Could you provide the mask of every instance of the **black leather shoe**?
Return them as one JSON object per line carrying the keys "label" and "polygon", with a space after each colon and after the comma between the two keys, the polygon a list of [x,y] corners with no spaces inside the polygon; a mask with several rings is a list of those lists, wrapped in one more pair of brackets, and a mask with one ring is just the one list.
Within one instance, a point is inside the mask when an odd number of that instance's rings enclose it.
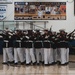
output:
{"label": "black leather shoe", "polygon": [[65,63],[63,64],[60,65],[62,66],[66,66],[68,64]]}
{"label": "black leather shoe", "polygon": [[14,63],[14,65],[18,65],[18,63]]}
{"label": "black leather shoe", "polygon": [[49,64],[44,64],[45,66],[49,66]]}
{"label": "black leather shoe", "polygon": [[38,66],[41,64],[37,63]]}
{"label": "black leather shoe", "polygon": [[70,63],[68,62],[64,63],[67,65]]}
{"label": "black leather shoe", "polygon": [[26,62],[21,62],[21,65],[24,65],[25,63]]}
{"label": "black leather shoe", "polygon": [[3,62],[2,64],[7,65],[8,63],[7,62]]}
{"label": "black leather shoe", "polygon": [[40,62],[43,64],[44,64],[44,61]]}
{"label": "black leather shoe", "polygon": [[32,63],[28,63],[28,64],[25,65],[27,66],[32,65],[30,64]]}
{"label": "black leather shoe", "polygon": [[34,62],[33,65],[36,65],[36,62]]}
{"label": "black leather shoe", "polygon": [[53,62],[49,65],[53,65],[57,64],[57,62]]}
{"label": "black leather shoe", "polygon": [[12,64],[14,63],[14,61],[10,61],[7,63]]}
{"label": "black leather shoe", "polygon": [[61,62],[59,61],[56,62],[58,63],[56,64],[61,65]]}

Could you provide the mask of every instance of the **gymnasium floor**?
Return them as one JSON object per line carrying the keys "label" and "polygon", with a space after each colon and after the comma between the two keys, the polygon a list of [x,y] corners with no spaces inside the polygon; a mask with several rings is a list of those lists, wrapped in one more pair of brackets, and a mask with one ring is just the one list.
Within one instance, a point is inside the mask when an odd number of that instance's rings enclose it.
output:
{"label": "gymnasium floor", "polygon": [[17,66],[3,65],[2,62],[2,55],[0,55],[0,75],[75,75],[75,56],[73,55],[74,56],[70,56],[70,61],[72,61],[68,64],[70,65],[64,66],[60,66],[56,65],[50,66],[41,66],[43,65],[39,66],[29,66],[21,65]]}

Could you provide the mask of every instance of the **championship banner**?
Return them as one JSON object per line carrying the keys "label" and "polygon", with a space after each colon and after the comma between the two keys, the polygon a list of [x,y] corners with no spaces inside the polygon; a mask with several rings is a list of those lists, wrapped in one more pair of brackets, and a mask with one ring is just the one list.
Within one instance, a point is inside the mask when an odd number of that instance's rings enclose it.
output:
{"label": "championship banner", "polygon": [[6,7],[8,6],[4,5],[0,5],[0,20],[2,20],[6,18]]}
{"label": "championship banner", "polygon": [[17,20],[66,20],[66,2],[15,2],[14,5],[15,9],[14,7],[14,19]]}
{"label": "championship banner", "polygon": [[12,3],[12,0],[0,0],[0,4],[3,3],[7,4],[8,3]]}

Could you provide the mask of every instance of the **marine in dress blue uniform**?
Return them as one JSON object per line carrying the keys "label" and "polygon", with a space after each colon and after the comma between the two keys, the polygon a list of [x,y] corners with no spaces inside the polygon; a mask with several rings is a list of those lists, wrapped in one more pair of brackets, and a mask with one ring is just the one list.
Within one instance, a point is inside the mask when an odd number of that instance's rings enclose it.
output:
{"label": "marine in dress blue uniform", "polygon": [[40,30],[36,30],[34,41],[35,54],[36,58],[37,65],[39,65],[41,61],[43,64],[44,60],[44,56],[43,45],[43,41],[41,40],[43,40],[42,36],[39,31]]}
{"label": "marine in dress blue uniform", "polygon": [[13,62],[13,56],[12,49],[9,48],[9,40],[10,42],[9,37],[9,31],[5,31],[5,33],[3,33],[3,41],[4,39],[3,48],[3,63],[8,63],[8,61],[11,62]]}

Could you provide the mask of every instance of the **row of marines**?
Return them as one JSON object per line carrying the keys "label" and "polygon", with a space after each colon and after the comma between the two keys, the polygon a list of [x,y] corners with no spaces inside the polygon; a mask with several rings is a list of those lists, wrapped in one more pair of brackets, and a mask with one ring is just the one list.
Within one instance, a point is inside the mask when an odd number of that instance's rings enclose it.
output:
{"label": "row of marines", "polygon": [[13,32],[7,31],[2,32],[4,33],[0,33],[0,41],[3,41],[3,45],[2,43],[3,49],[3,64],[14,63],[16,65],[20,62],[21,64],[25,64],[28,65],[32,63],[33,65],[35,64],[39,65],[41,63],[45,65],[49,65],[57,63],[58,60],[62,66],[63,65],[68,64],[69,60],[69,43],[67,43],[73,39],[72,36],[68,36],[66,32],[64,31],[60,31],[59,33],[48,31],[50,30],[43,30],[42,32],[39,30],[34,31],[32,30],[20,31],[22,30],[17,30]]}

